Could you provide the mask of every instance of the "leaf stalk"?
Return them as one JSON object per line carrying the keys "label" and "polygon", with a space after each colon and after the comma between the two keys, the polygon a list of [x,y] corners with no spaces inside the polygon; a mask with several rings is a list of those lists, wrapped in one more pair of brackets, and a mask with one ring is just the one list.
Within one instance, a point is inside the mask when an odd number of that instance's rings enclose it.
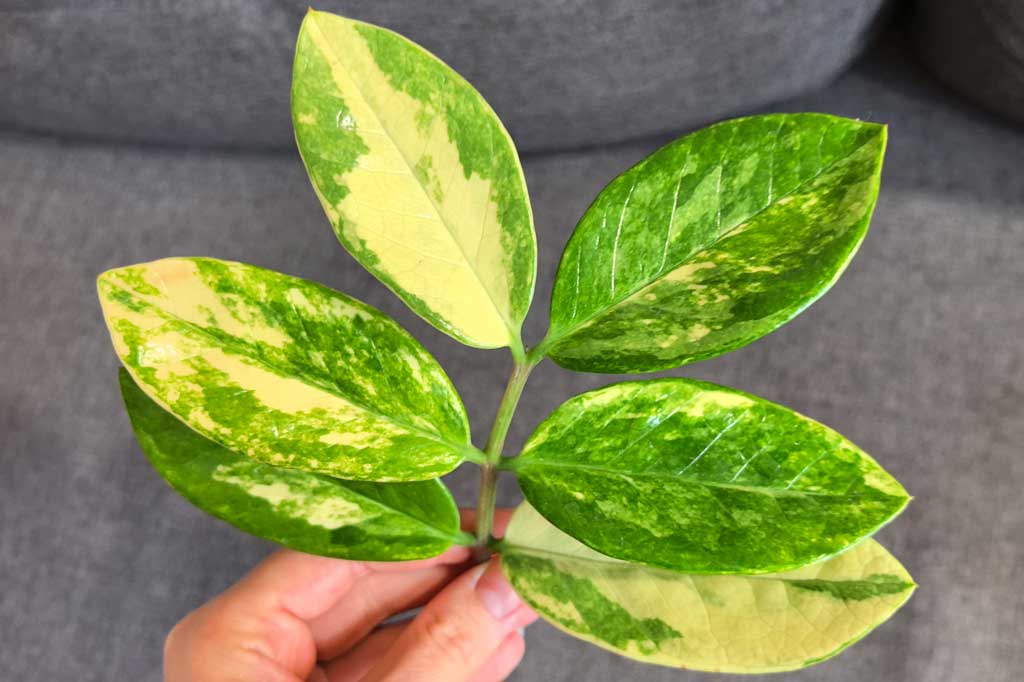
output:
{"label": "leaf stalk", "polygon": [[493,540],[492,534],[496,499],[497,475],[504,445],[510,425],[524,388],[532,370],[542,358],[530,352],[520,355],[514,354],[515,362],[499,407],[484,451],[485,461],[481,466],[480,489],[477,506],[476,525],[476,547],[483,552]]}

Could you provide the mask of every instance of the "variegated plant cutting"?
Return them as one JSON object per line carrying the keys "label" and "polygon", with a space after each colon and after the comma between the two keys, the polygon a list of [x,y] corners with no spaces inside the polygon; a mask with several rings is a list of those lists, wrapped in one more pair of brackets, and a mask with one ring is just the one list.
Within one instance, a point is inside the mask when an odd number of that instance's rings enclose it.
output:
{"label": "variegated plant cutting", "polygon": [[[545,357],[572,370],[628,374],[673,368],[734,350],[775,330],[820,297],[842,273],[865,235],[877,195],[887,130],[880,125],[819,114],[766,115],[723,122],[674,141],[610,182],[584,214],[563,254],[552,294],[550,332],[532,348],[524,347],[520,330],[535,288],[536,242],[524,178],[513,143],[495,113],[466,81],[423,48],[386,29],[311,10],[299,31],[291,99],[296,139],[313,187],[341,244],[427,322],[470,347],[509,348],[516,364],[484,448],[474,447],[463,404],[443,369],[417,341],[386,315],[344,294],[311,282],[239,263],[203,258],[173,258],[115,269],[99,276],[99,297],[123,368],[120,383],[136,436],[153,465],[177,491],[204,510],[249,532],[306,552],[350,559],[396,561],[434,556],[456,543],[501,553],[508,580],[528,603],[556,628],[644,662],[714,671],[753,672],[795,669],[829,658],[890,617],[915,589],[909,574],[871,535],[903,510],[909,498],[902,486],[861,449],[830,428],[762,398],[700,381],[672,378],[617,383],[571,398],[544,420],[518,455],[504,452],[505,437],[527,377]],[[467,460],[482,468],[476,534],[462,533],[455,504],[440,478]],[[526,498],[501,541],[490,536],[498,472],[515,473]]]}

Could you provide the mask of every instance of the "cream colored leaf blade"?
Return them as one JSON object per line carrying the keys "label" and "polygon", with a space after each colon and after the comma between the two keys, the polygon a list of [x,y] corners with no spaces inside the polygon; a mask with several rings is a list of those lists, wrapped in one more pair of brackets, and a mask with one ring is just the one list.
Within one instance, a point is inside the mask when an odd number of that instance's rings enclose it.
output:
{"label": "cream colored leaf blade", "polygon": [[108,271],[98,278],[98,293],[116,352],[141,389],[195,430],[230,449],[264,463],[359,480],[393,481],[429,479],[447,473],[472,453],[464,406],[441,367],[408,333],[381,312],[321,285],[249,265],[204,258],[172,258]]}
{"label": "cream colored leaf blade", "polygon": [[463,78],[423,48],[388,30],[328,13],[311,11],[303,23],[296,50],[292,90],[292,111],[297,143],[315,190],[340,241],[355,258],[430,323],[466,344],[487,348],[519,345],[520,326],[532,299],[536,264],[536,242],[525,182],[514,146],[494,112]]}
{"label": "cream colored leaf blade", "polygon": [[890,617],[910,596],[915,587],[908,573],[879,543],[869,539],[830,560],[785,573],[753,576],[731,575],[709,576],[689,575],[627,563],[597,553],[556,529],[525,502],[516,512],[506,534],[502,554],[505,573],[521,597],[546,620],[567,633],[624,656],[648,663],[714,672],[763,673],[800,669],[834,656]]}

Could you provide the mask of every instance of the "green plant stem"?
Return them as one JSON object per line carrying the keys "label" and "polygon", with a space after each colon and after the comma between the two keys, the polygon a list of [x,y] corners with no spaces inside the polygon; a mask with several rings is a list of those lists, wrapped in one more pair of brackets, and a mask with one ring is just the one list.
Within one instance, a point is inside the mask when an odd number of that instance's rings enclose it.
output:
{"label": "green plant stem", "polygon": [[485,550],[491,538],[496,499],[496,489],[498,466],[509,428],[524,387],[532,370],[541,358],[531,353],[525,355],[522,360],[516,359],[496,416],[484,453],[486,460],[481,466],[480,489],[477,507],[476,524],[476,545],[479,550]]}

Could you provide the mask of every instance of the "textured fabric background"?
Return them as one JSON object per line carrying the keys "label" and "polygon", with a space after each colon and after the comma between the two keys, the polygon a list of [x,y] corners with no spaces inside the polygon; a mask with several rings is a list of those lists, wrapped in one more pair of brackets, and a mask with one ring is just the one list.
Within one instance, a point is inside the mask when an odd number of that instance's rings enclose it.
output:
{"label": "textured fabric background", "polygon": [[1024,124],[1024,4],[1018,0],[944,0],[937,2],[919,0],[913,12],[911,24],[919,51],[923,59],[937,76],[960,93],[989,109]]}
{"label": "textured fabric background", "polygon": [[[108,267],[170,255],[209,255],[246,261],[315,279],[359,297],[399,318],[442,360],[465,398],[479,439],[495,409],[508,364],[504,353],[465,349],[427,327],[360,269],[335,242],[296,155],[156,150],[5,135],[0,137],[0,473],[0,678],[12,680],[157,681],[163,636],[178,618],[231,583],[272,548],[200,513],[171,491],[148,465],[133,440],[116,389],[115,362],[94,294],[94,275]],[[865,641],[808,673],[772,676],[770,680],[1012,682],[1024,671],[1024,545],[1024,461],[1020,445],[1024,440],[1024,267],[1024,133],[950,98],[897,52],[880,50],[827,89],[778,106],[778,110],[819,110],[891,123],[891,142],[875,221],[861,252],[833,291],[793,323],[743,350],[675,372],[733,385],[794,407],[840,430],[878,458],[918,499],[879,537],[908,567],[922,587],[907,606]],[[605,182],[666,140],[659,138],[595,151],[526,158],[525,166],[537,216],[541,261],[537,301],[525,335],[535,342],[541,335],[557,257],[579,214]],[[528,631],[528,657],[512,679],[520,681],[712,680],[711,676],[638,666],[537,624]],[[616,380],[606,376],[573,374],[546,363],[536,371],[511,433],[514,448],[544,415],[570,395]],[[467,469],[449,477],[463,502],[470,502],[474,471]],[[501,491],[505,504],[517,501],[514,483]]]}
{"label": "textured fabric background", "polygon": [[[876,19],[885,0],[634,0],[625,3],[608,0],[429,0],[323,0],[315,6],[384,25],[417,40],[451,64],[482,92],[502,117],[523,151],[587,146],[687,127],[743,109],[788,97],[823,83],[851,61]],[[309,0],[132,0],[8,0],[0,4],[0,126],[104,139],[230,147],[291,149],[293,142],[287,99],[295,35]]]}

